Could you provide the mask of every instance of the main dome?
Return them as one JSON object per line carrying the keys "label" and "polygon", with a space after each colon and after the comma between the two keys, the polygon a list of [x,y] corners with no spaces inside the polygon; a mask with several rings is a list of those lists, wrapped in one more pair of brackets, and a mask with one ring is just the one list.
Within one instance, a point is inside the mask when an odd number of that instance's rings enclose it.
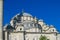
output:
{"label": "main dome", "polygon": [[24,17],[34,17],[30,14],[25,12],[20,12],[22,13],[19,13],[12,18],[12,19],[17,20],[17,18],[21,19],[22,15]]}
{"label": "main dome", "polygon": [[[18,14],[14,16],[10,22],[11,25],[13,25],[17,23],[21,23],[22,22],[23,23],[28,21],[29,22],[34,22],[34,18],[35,19],[31,14],[24,12],[20,12],[22,13],[18,13]],[[36,19],[35,21],[37,21]]]}
{"label": "main dome", "polygon": [[26,29],[35,28],[33,27],[41,29],[41,26],[39,25],[37,20],[35,16],[34,18],[31,14],[24,12],[20,13],[18,13],[18,14],[14,16],[10,23],[12,27],[15,27],[15,25],[23,25],[26,31]]}
{"label": "main dome", "polygon": [[31,14],[24,12],[26,13],[21,14],[24,16],[33,16]]}

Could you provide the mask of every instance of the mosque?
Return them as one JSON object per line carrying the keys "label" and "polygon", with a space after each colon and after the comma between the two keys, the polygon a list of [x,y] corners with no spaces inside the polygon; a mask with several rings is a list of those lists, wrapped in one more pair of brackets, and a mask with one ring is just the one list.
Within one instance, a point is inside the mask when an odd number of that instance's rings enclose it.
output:
{"label": "mosque", "polygon": [[3,20],[3,15],[2,17],[3,13],[2,10],[3,12],[2,7],[3,3],[2,5],[2,0],[0,2],[0,40],[41,40],[41,38],[44,39],[45,38],[47,40],[59,40],[60,38],[60,34],[57,30],[53,25],[47,25],[42,19],[38,20],[38,18],[33,16],[29,13],[25,12],[21,12],[16,15],[12,18],[11,19],[10,24],[8,24],[3,27],[3,26],[2,22],[3,24],[2,18]]}
{"label": "mosque", "polygon": [[10,24],[5,25],[3,29],[3,34],[4,32],[3,36],[4,34],[4,39],[7,40],[40,40],[38,39],[42,36],[46,36],[47,40],[58,40],[59,38],[60,33],[59,35],[59,33],[53,25],[47,25],[42,19],[38,20],[39,19],[33,16],[29,13],[25,12],[20,12],[22,13],[19,13],[16,15],[11,19]]}

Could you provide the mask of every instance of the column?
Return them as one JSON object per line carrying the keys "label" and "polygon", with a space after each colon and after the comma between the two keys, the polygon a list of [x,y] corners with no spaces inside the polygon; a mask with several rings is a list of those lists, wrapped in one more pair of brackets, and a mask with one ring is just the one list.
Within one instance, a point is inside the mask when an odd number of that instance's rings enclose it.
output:
{"label": "column", "polygon": [[0,40],[3,40],[3,36],[2,29],[2,22],[3,24],[2,20],[3,16],[2,18],[3,14],[3,10],[2,12],[3,8],[3,0],[0,0]]}

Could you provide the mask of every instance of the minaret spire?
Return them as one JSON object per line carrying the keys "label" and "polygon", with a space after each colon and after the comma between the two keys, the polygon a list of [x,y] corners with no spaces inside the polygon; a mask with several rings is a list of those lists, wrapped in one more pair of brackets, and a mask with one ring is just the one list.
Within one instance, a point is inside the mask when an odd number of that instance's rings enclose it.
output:
{"label": "minaret spire", "polygon": [[3,32],[2,28],[3,20],[2,21],[3,17],[3,0],[0,0],[0,40],[3,40]]}

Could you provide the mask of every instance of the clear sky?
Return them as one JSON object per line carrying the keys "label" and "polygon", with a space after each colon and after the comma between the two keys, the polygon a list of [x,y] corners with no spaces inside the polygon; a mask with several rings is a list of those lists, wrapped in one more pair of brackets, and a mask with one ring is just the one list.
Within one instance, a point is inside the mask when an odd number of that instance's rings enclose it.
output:
{"label": "clear sky", "polygon": [[35,16],[39,19],[43,19],[45,23],[51,25],[51,24],[55,26],[56,29],[60,31],[60,0],[4,0],[4,9],[3,7],[4,11],[4,25],[7,24],[9,24],[10,21],[13,16],[21,12],[23,8],[24,10],[24,11],[29,13],[33,15],[34,16]]}

